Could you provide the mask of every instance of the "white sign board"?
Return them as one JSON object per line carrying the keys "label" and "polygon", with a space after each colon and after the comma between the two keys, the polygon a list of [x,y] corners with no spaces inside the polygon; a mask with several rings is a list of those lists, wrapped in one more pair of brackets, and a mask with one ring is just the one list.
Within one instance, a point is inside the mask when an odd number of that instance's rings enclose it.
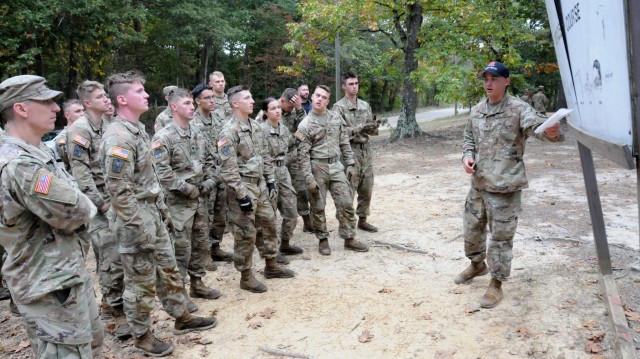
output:
{"label": "white sign board", "polygon": [[[629,75],[626,25],[623,0],[546,0],[547,9],[555,48],[568,107],[574,110],[571,116],[571,123],[590,135],[611,143],[633,146],[632,126],[631,93]],[[556,9],[556,3],[561,5],[560,9]],[[564,27],[562,32],[561,22]]]}

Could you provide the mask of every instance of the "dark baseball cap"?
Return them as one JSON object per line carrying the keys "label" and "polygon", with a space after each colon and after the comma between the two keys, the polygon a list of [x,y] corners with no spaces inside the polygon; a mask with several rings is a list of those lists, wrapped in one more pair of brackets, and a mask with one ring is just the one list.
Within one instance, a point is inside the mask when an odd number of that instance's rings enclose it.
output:
{"label": "dark baseball cap", "polygon": [[42,77],[33,75],[18,75],[10,78],[0,83],[0,111],[4,110],[16,103],[31,100],[48,100],[56,98],[62,95],[62,92],[50,89],[46,85],[46,79]]}
{"label": "dark baseball cap", "polygon": [[204,90],[212,90],[212,87],[207,84],[203,83],[199,83],[201,84],[196,85],[192,91],[192,94],[194,98],[199,96]]}
{"label": "dark baseball cap", "polygon": [[478,76],[483,77],[485,73],[489,73],[495,76],[500,77],[509,78],[509,69],[502,63],[497,61],[493,61],[488,64],[485,67],[483,71],[479,72]]}

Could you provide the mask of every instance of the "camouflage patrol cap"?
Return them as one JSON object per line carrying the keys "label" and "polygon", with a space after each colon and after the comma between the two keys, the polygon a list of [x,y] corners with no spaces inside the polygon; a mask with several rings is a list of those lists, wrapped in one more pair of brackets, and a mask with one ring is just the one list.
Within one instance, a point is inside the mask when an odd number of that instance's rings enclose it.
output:
{"label": "camouflage patrol cap", "polygon": [[544,90],[544,86],[543,85],[539,85],[541,86],[538,86],[539,91],[540,90]]}
{"label": "camouflage patrol cap", "polygon": [[46,85],[46,79],[42,77],[33,75],[21,75],[12,77],[0,83],[0,111],[4,110],[16,103],[28,100],[48,100],[56,98],[62,95],[62,92],[49,89]]}
{"label": "camouflage patrol cap", "polygon": [[500,77],[509,78],[509,69],[502,63],[497,61],[493,61],[491,62],[485,66],[484,70],[478,73],[478,77],[483,77],[485,73],[489,73],[495,76]]}
{"label": "camouflage patrol cap", "polygon": [[163,95],[165,96],[169,96],[171,93],[179,88],[180,87],[176,86],[170,85],[172,86],[167,86],[163,88]]}

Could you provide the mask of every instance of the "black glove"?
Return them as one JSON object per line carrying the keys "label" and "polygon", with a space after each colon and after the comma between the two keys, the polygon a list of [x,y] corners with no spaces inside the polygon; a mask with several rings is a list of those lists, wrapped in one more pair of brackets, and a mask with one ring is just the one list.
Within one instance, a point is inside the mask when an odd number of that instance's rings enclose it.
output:
{"label": "black glove", "polygon": [[243,198],[238,200],[240,207],[243,212],[251,212],[253,208],[251,197],[247,195]]}
{"label": "black glove", "polygon": [[275,199],[273,198],[277,197],[277,189],[275,183],[271,182],[272,183],[267,183],[267,185],[269,197],[270,200]]}

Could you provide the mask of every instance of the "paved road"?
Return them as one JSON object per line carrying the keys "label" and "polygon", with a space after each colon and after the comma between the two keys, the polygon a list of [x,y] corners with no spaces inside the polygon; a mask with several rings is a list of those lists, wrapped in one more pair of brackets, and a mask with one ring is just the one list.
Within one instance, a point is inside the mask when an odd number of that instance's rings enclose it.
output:
{"label": "paved road", "polygon": [[[418,123],[431,121],[443,118],[454,116],[455,111],[454,107],[435,109],[427,111],[416,113],[416,118]],[[381,128],[388,128],[390,126],[395,128],[398,120],[398,116],[391,116],[387,118],[389,124],[385,126],[381,126]],[[468,109],[463,110],[459,109],[459,114],[464,112],[468,112]]]}

